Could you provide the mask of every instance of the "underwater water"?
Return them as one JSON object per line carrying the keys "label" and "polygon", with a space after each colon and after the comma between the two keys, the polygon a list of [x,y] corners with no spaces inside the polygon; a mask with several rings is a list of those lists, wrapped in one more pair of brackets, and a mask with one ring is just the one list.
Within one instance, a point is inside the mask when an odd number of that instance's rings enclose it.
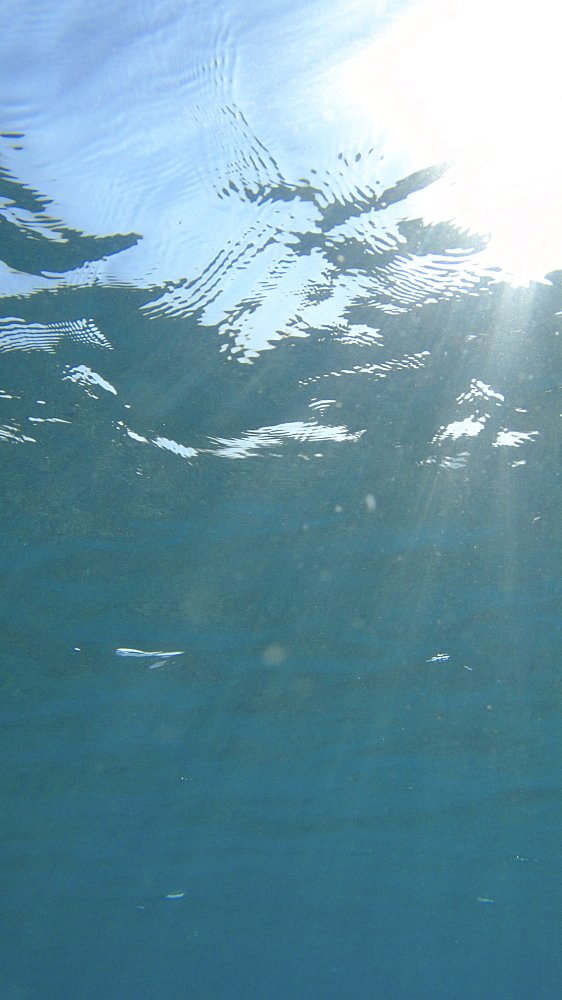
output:
{"label": "underwater water", "polygon": [[[560,435],[562,251],[543,275],[517,282],[492,234],[472,228],[471,157],[459,173],[401,116],[409,99],[419,122],[423,79],[400,91],[427,40],[412,5],[355,3],[183,4],[48,5],[8,3],[0,83],[4,105],[0,158],[0,332],[2,855],[0,1000],[341,1000],[556,1000],[560,990]],[[370,114],[349,90],[350,65],[368,40],[386,72],[369,78]],[[530,263],[540,261],[517,199],[502,211]],[[499,203],[512,174],[507,173],[477,201]],[[450,194],[462,190],[466,208],[452,213]],[[436,98],[428,85],[422,112],[432,116]],[[437,24],[432,4],[420,23]]]}

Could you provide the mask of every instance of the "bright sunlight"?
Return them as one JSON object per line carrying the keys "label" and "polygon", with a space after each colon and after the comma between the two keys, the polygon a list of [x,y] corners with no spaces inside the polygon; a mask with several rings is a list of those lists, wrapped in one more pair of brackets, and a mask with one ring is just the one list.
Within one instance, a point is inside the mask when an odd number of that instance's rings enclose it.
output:
{"label": "bright sunlight", "polygon": [[334,99],[368,128],[373,140],[383,144],[386,158],[399,162],[405,173],[446,161],[453,164],[443,179],[424,191],[418,205],[426,222],[450,220],[463,228],[491,235],[485,263],[500,267],[515,284],[543,279],[546,272],[562,267],[562,144],[560,124],[561,90],[559,49],[562,25],[562,12],[549,0],[539,0],[529,9],[526,4],[501,0],[435,0],[412,7],[384,33],[339,68]]}

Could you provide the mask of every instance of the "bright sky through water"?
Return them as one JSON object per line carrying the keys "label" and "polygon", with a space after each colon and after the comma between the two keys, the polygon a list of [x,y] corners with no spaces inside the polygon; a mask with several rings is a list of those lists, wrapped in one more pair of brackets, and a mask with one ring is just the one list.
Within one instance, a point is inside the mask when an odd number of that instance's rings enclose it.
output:
{"label": "bright sky through water", "polygon": [[[338,154],[353,164],[358,188],[377,182],[379,191],[414,172],[446,161],[452,165],[443,178],[408,198],[405,212],[428,223],[447,221],[492,238],[479,259],[484,266],[502,268],[515,284],[541,279],[559,266],[562,258],[561,144],[557,125],[560,102],[558,55],[561,13],[545,0],[534,5],[531,20],[525,5],[498,0],[437,1],[406,6],[368,3],[334,4],[330,17],[313,3],[298,11],[276,3],[266,13],[230,6],[172,10],[156,6],[134,15],[124,7],[117,10],[118,38],[102,11],[92,13],[92,33],[87,32],[79,9],[72,2],[47,14],[39,24],[27,10],[24,43],[21,29],[7,48],[0,80],[8,109],[4,128],[25,131],[24,150],[3,149],[3,161],[14,174],[53,200],[53,213],[84,233],[139,232],[144,240],[109,263],[101,280],[155,284],[201,270],[226,241],[248,226],[249,208],[235,199],[217,204],[217,192],[251,171],[261,182],[271,178],[272,163],[290,183],[317,174],[334,190]],[[248,147],[264,155],[248,164]],[[82,272],[76,282],[93,280],[93,274]],[[310,230],[314,218],[296,220]],[[307,214],[303,202],[292,209]]]}

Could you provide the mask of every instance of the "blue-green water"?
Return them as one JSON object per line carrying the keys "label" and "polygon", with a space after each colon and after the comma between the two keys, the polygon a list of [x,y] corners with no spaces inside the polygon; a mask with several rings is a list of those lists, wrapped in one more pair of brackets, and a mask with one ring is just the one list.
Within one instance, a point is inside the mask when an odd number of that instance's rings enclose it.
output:
{"label": "blue-green water", "polygon": [[[300,31],[315,17],[325,64],[331,66],[330,19],[315,7],[276,3],[253,22],[238,5],[177,10],[152,2],[136,22],[125,4],[87,14],[73,2],[51,11],[29,3],[5,39],[6,123],[0,154],[2,202],[0,336],[2,852],[0,1000],[556,1000],[560,992],[560,363],[561,271],[519,288],[480,257],[487,240],[450,221],[424,222],[411,201],[441,182],[443,166],[385,164],[382,143],[366,152],[354,127],[325,118],[323,129],[297,103],[295,133],[248,97],[287,86]],[[376,16],[364,11],[334,44],[347,54],[361,25],[380,32],[398,6]],[[336,4],[330,7],[338,32],[351,16]],[[302,88],[315,64],[303,62]]]}

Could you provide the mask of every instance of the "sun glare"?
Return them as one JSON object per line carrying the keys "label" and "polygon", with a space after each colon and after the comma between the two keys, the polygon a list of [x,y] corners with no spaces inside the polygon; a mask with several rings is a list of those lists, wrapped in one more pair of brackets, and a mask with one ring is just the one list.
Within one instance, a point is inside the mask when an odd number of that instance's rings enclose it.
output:
{"label": "sun glare", "polygon": [[446,160],[454,165],[441,181],[426,190],[420,202],[426,221],[454,220],[464,228],[491,235],[486,257],[519,284],[542,279],[547,271],[562,268],[562,141],[559,128],[560,97],[559,44],[562,14],[549,0],[540,0],[532,6],[501,0],[435,0],[410,8],[389,30],[340,67],[337,84],[339,100],[353,117],[367,123],[374,142],[382,143],[386,157],[411,172]]}

